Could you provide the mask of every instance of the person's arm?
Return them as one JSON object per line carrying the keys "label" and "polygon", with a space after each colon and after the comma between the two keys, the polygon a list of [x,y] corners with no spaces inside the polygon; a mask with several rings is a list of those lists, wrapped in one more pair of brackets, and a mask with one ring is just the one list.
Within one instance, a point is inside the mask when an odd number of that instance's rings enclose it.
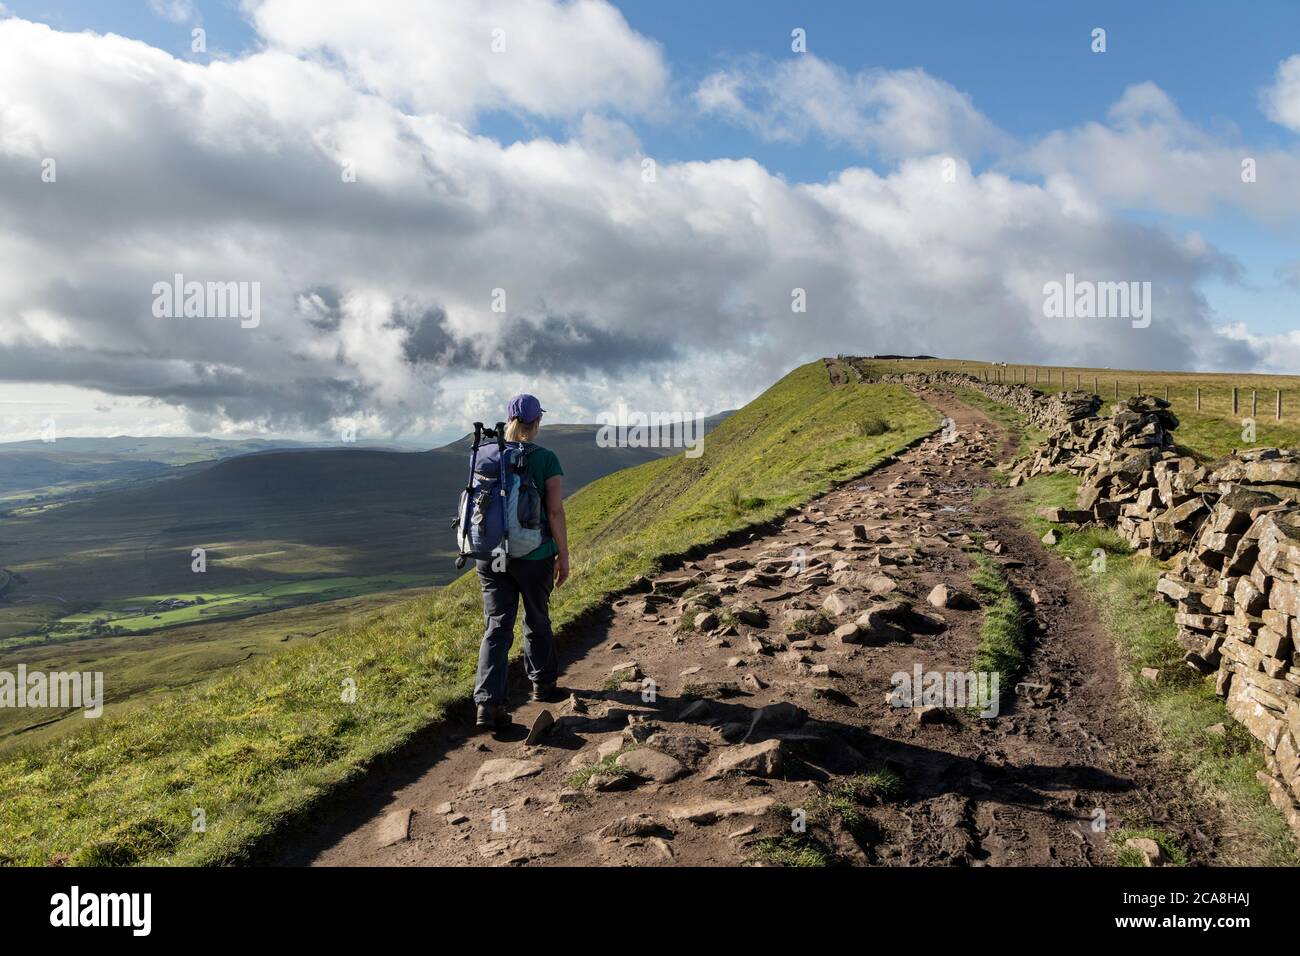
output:
{"label": "person's arm", "polygon": [[545,484],[546,505],[551,535],[557,543],[558,552],[554,574],[555,587],[561,586],[568,578],[570,569],[567,536],[566,517],[562,499],[561,477],[557,475],[547,479]]}

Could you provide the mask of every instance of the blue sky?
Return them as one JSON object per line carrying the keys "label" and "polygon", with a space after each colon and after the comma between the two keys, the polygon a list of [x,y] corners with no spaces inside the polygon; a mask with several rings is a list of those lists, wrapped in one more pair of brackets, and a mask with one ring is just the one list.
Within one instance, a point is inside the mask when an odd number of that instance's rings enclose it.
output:
{"label": "blue sky", "polygon": [[[1230,123],[1248,139],[1262,144],[1294,141],[1294,136],[1269,122],[1258,109],[1257,94],[1271,79],[1278,63],[1300,48],[1300,4],[1284,0],[1254,0],[1247,8],[1210,0],[1078,2],[931,0],[922,6],[868,2],[810,4],[796,11],[785,0],[734,0],[638,2],[614,2],[634,29],[660,43],[684,88],[733,58],[756,52],[778,58],[790,55],[790,32],[795,26],[807,30],[809,51],[848,69],[922,67],[972,96],[977,106],[1008,132],[1024,137],[1101,118],[1128,85],[1150,80],[1171,94],[1188,117],[1207,124]],[[188,58],[192,25],[205,27],[212,50],[239,54],[260,42],[234,0],[189,0],[195,16],[176,23],[154,13],[147,0],[5,0],[12,13],[62,29],[116,32]],[[648,126],[638,131],[651,150],[680,160],[750,155],[795,180],[816,180],[859,159],[848,152],[814,147],[775,147],[722,124],[698,124],[682,129]],[[1090,31],[1099,25],[1108,31],[1108,51],[1099,57],[1089,50]]]}
{"label": "blue sky", "polygon": [[[1292,370],[1300,354],[1300,3],[1262,0],[1243,8],[1216,2],[790,2],[731,0],[589,3],[585,19],[565,0],[388,0],[360,6],[340,0],[249,0],[263,15],[256,28],[238,0],[0,0],[0,11],[60,30],[1,29],[1,103],[24,121],[9,142],[0,127],[0,169],[22,178],[57,143],[69,169],[102,178],[69,185],[128,202],[50,207],[52,231],[31,230],[13,274],[25,280],[0,306],[21,321],[7,336],[30,350],[0,364],[0,403],[36,382],[89,419],[158,414],[149,428],[310,435],[359,413],[386,435],[440,433],[530,380],[528,367],[499,382],[502,341],[525,330],[526,352],[565,396],[559,415],[589,419],[623,389],[628,399],[710,411],[739,404],[793,363],[838,350],[948,352],[977,358],[1173,368]],[[265,274],[269,318],[256,342],[209,331],[187,339],[140,320],[134,289],[183,267],[237,277]],[[1053,325],[1041,312],[1041,283],[1072,270],[1110,280],[1154,279],[1162,311],[1152,333]],[[364,162],[355,205],[338,205],[328,170],[354,153]],[[57,271],[85,235],[131,235],[69,276]],[[29,197],[0,176],[0,221],[23,223]],[[953,193],[934,189],[933,163],[946,155],[970,166]],[[488,52],[483,36],[499,16],[515,33],[509,61]],[[627,177],[645,155],[661,165],[665,184],[650,191]],[[484,311],[484,290],[514,283],[506,318]],[[815,308],[791,327],[790,288],[807,284]],[[1242,186],[1238,164],[1258,157],[1258,184]],[[739,356],[754,366],[744,382],[726,372]],[[106,39],[109,33],[140,41],[175,59]],[[190,52],[193,27],[206,30],[207,53]],[[806,31],[807,56],[791,52],[792,29]],[[1096,27],[1106,30],[1106,53],[1090,49]],[[142,158],[153,180],[137,193]]]}
{"label": "blue sky", "polygon": [[[806,29],[809,51],[848,70],[922,68],[970,95],[977,107],[1006,132],[1024,139],[1102,119],[1129,84],[1152,81],[1169,93],[1187,118],[1207,127],[1236,130],[1241,139],[1260,146],[1293,146],[1297,135],[1270,122],[1259,109],[1258,96],[1282,60],[1300,50],[1300,4],[1286,0],[1256,0],[1247,8],[1208,0],[1138,3],[1115,0],[1082,3],[934,0],[923,5],[867,2],[810,4],[796,11],[780,0],[734,0],[639,2],[615,2],[632,28],[660,43],[672,67],[675,85],[685,93],[709,73],[754,52],[779,59],[790,55],[790,30]],[[1194,221],[1156,215],[1134,217],[1195,229],[1241,261],[1244,286],[1210,279],[1202,287],[1219,313],[1273,334],[1294,327],[1295,291],[1278,285],[1275,271],[1292,257],[1300,232],[1294,223],[1260,224],[1220,212]],[[176,23],[156,13],[147,0],[106,3],[99,0],[6,0],[11,13],[64,29],[119,33],[189,58],[192,26],[205,27],[211,52],[238,56],[261,44],[235,0],[189,0],[193,15]],[[819,182],[850,165],[879,165],[852,150],[823,142],[773,143],[726,123],[677,119],[639,124],[636,131],[649,153],[675,161],[752,157],[794,182]],[[478,130],[505,140],[566,134],[563,126],[514,113],[487,112],[478,119]],[[1108,49],[1103,56],[1090,51],[1092,29],[1106,28]]]}

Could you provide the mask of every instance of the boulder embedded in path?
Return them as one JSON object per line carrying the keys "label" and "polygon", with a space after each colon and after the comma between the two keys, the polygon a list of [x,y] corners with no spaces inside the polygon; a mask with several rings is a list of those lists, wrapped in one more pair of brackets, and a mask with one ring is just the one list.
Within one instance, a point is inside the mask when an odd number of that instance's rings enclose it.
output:
{"label": "boulder embedded in path", "polygon": [[978,604],[973,598],[961,591],[947,584],[942,583],[935,586],[930,592],[927,599],[932,606],[939,608],[964,610],[977,608]]}
{"label": "boulder embedded in path", "polygon": [[713,779],[732,772],[762,777],[772,777],[780,775],[784,762],[784,745],[781,740],[773,739],[750,745],[739,745],[723,751],[712,764],[705,779]]}
{"label": "boulder embedded in path", "polygon": [[540,762],[507,758],[494,758],[486,761],[476,773],[468,788],[471,791],[481,790],[507,782],[532,776],[542,772],[543,766]]}
{"label": "boulder embedded in path", "polygon": [[641,779],[664,783],[676,780],[687,773],[686,767],[674,757],[648,747],[640,747],[621,754],[615,761],[616,765],[630,772]]}

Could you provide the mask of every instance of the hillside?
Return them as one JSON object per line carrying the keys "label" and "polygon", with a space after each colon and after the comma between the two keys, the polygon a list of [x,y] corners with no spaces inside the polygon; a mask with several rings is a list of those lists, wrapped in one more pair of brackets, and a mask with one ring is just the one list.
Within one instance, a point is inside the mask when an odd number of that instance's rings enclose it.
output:
{"label": "hillside", "polygon": [[[480,597],[467,576],[447,588],[323,641],[306,643],[194,688],[153,702],[148,710],[96,721],[95,726],[59,742],[8,757],[0,763],[0,845],[15,863],[229,862],[242,858],[256,844],[379,755],[393,750],[466,695],[481,626]],[[802,366],[718,426],[700,458],[667,457],[597,480],[572,497],[569,507],[574,556],[574,580],[556,595],[554,619],[561,628],[639,575],[652,572],[668,558],[745,527],[764,522],[840,481],[864,473],[884,457],[938,426],[938,415],[898,386],[831,383],[823,362]],[[191,809],[205,808],[207,833],[191,833]],[[343,700],[348,681],[356,682],[356,702]],[[888,430],[876,435],[876,419],[888,422]]]}

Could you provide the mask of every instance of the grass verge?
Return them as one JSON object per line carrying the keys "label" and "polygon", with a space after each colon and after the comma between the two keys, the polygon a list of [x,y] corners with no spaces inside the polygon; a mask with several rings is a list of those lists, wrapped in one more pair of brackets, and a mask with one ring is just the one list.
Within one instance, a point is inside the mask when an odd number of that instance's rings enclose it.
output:
{"label": "grass verge", "polygon": [[978,593],[983,610],[980,638],[975,660],[975,671],[999,674],[999,685],[1004,695],[1010,692],[1023,672],[1026,662],[1027,629],[1024,612],[1006,577],[999,566],[982,553],[972,552],[971,557],[976,566],[970,580]]}

